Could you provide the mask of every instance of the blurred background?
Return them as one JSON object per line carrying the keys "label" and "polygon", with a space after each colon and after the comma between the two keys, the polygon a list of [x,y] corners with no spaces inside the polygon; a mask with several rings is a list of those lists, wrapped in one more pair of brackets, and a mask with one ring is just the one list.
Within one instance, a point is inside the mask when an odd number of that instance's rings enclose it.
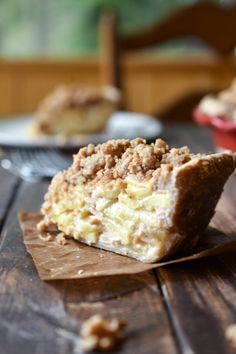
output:
{"label": "blurred background", "polygon": [[[146,113],[158,116],[164,119],[190,119],[190,109],[204,93],[216,91],[227,87],[236,73],[235,50],[219,53],[204,41],[191,35],[160,42],[147,48],[123,51],[118,63],[116,56],[117,50],[115,42],[118,36],[123,37],[134,36],[160,24],[173,14],[196,4],[214,4],[228,11],[236,5],[235,1],[224,0],[218,1],[170,0],[65,0],[0,0],[0,115],[31,112],[35,110],[39,101],[56,86],[65,83],[75,82],[84,85],[94,86],[106,84],[122,85],[122,89],[125,94],[125,105],[127,110]],[[114,15],[115,23],[103,18],[108,11]],[[226,37],[223,26],[219,23],[219,33]],[[122,79],[117,80],[117,75],[122,75]],[[209,20],[209,31],[212,24]]]}
{"label": "blurred background", "polygon": [[[0,50],[2,58],[26,58],[49,57],[72,58],[83,57],[88,55],[96,57],[99,51],[99,42],[97,34],[102,13],[107,9],[112,10],[118,14],[119,20],[119,31],[123,34],[132,34],[145,29],[166,17],[171,12],[197,2],[192,0],[87,0],[39,0],[0,0],[0,7],[1,18],[0,25]],[[194,51],[202,48],[199,43],[181,41],[165,45],[165,48],[156,48],[155,52],[159,53],[160,51],[172,55],[176,55],[187,51],[191,44],[191,50]],[[222,1],[206,1],[221,4],[230,2]]]}

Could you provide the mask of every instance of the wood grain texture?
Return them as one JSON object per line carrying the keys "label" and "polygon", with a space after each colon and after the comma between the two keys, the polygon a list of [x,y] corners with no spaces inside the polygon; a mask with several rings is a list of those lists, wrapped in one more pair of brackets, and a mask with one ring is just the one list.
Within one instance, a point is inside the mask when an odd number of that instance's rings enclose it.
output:
{"label": "wood grain texture", "polygon": [[80,353],[78,332],[82,321],[92,315],[98,313],[103,314],[107,317],[117,317],[127,321],[127,337],[122,346],[122,353],[135,353],[151,354],[156,353],[177,353],[177,351],[160,292],[157,287],[155,276],[149,273],[133,276],[108,277],[78,281],[66,281],[42,282],[36,273],[31,257],[26,254],[16,216],[17,210],[22,209],[30,211],[39,209],[45,192],[47,188],[47,183],[32,184],[22,183],[18,193],[4,225],[0,246],[1,253],[0,262],[0,318],[0,339],[1,347],[0,352],[10,354],[23,353],[27,354],[38,353]]}
{"label": "wood grain texture", "polygon": [[0,167],[0,229],[1,231],[3,220],[4,222],[5,217],[7,214],[8,210],[12,203],[16,192],[19,185],[19,180],[14,176],[4,170]]}
{"label": "wood grain texture", "polygon": [[178,338],[183,352],[189,349],[189,353],[200,353],[204,354],[213,353],[219,354],[226,353],[234,353],[235,351],[225,337],[225,331],[228,325],[236,322],[235,271],[235,256],[223,256],[218,259],[208,259],[190,263],[185,267],[181,266],[164,268],[159,271],[160,286],[162,290],[167,306],[171,320],[174,324],[175,331],[178,333]]}
{"label": "wood grain texture", "polygon": [[[196,104],[196,98],[208,92],[212,92],[226,88],[236,75],[236,58],[220,58],[209,56],[183,56],[172,58],[161,57],[157,55],[131,54],[122,56],[123,89],[125,101],[125,108],[132,111],[152,114],[166,118],[166,115],[177,121],[185,119],[182,115],[183,110],[177,110],[176,106],[183,103],[187,100],[188,106]],[[0,60],[0,94],[2,101],[0,108],[0,118],[5,115],[31,112],[35,111],[40,101],[53,89],[58,85],[70,83],[92,86],[110,83],[102,78],[102,65],[98,58],[91,59],[87,58],[72,60],[44,60],[6,61]],[[191,111],[188,110],[188,121],[192,118]],[[104,62],[102,58],[104,71]]]}
{"label": "wood grain texture", "polygon": [[[16,215],[21,208],[27,211],[38,211],[49,183],[30,184],[22,182],[16,191],[2,229],[0,243],[0,353],[6,354],[58,353],[62,354],[81,353],[78,333],[82,321],[95,313],[100,313],[108,317],[116,317],[126,320],[128,324],[125,342],[115,351],[130,354],[182,353],[187,354],[233,354],[235,351],[225,339],[224,332],[227,325],[236,322],[236,299],[235,292],[236,264],[234,255],[221,256],[178,265],[173,265],[160,269],[155,273],[145,273],[134,276],[120,276],[91,279],[79,281],[66,281],[42,282],[36,272],[30,256],[26,253]],[[171,146],[189,145],[194,152],[205,152],[213,149],[209,131],[190,124],[165,124],[163,136]],[[235,203],[236,199],[236,178],[234,174],[228,182],[218,207],[222,212],[215,215],[214,226],[223,227],[227,234],[236,233]],[[0,170],[1,182],[4,181],[4,192],[0,184],[0,196],[10,197],[15,178]],[[1,198],[0,205],[4,205]]]}
{"label": "wood grain texture", "polygon": [[107,55],[101,55],[100,64],[101,76],[101,80],[105,85],[109,85],[114,86],[120,89],[121,87],[121,79],[120,74],[118,69],[119,53],[118,31],[117,26],[117,19],[116,15],[112,12],[105,12],[102,17],[100,25],[100,32],[101,52],[107,53]]}
{"label": "wood grain texture", "polygon": [[205,153],[214,152],[214,148],[213,143],[209,129],[205,127],[200,128],[196,125],[192,123],[164,123],[163,126],[163,131],[162,135],[163,139],[167,141],[170,147],[175,147],[188,146],[190,150],[194,153]]}

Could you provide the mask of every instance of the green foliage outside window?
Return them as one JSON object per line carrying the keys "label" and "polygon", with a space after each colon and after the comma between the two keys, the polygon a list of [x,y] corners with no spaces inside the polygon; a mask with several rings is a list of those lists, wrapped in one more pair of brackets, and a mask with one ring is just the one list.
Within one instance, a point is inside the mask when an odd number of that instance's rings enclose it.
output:
{"label": "green foliage outside window", "polygon": [[147,27],[160,20],[169,13],[181,7],[189,5],[197,1],[191,0],[0,0],[0,56],[6,57],[60,56],[63,57],[92,54],[96,54],[98,49],[97,33],[99,20],[104,9],[112,9],[117,12],[119,19],[119,30],[123,33],[130,34]]}

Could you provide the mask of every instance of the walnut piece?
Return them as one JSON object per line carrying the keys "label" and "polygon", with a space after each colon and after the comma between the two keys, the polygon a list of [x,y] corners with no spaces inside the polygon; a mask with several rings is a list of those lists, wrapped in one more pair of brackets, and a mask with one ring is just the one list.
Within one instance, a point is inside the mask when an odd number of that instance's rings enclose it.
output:
{"label": "walnut piece", "polygon": [[48,227],[45,222],[46,221],[42,220],[36,225],[38,226],[36,226],[38,231],[41,233],[45,233],[47,231],[47,227]]}
{"label": "walnut piece", "polygon": [[67,242],[65,234],[62,232],[60,232],[56,237],[56,241],[58,244],[63,246],[67,244]]}
{"label": "walnut piece", "polygon": [[82,339],[81,346],[83,350],[88,351],[92,351],[96,350],[101,351],[111,351],[120,341],[122,337],[122,333],[125,327],[125,323],[117,319],[106,320],[100,315],[94,315],[84,322],[81,328],[81,332],[80,332]]}
{"label": "walnut piece", "polygon": [[225,333],[226,339],[227,339],[231,342],[234,347],[236,347],[236,324],[232,324],[230,325],[226,328]]}
{"label": "walnut piece", "polygon": [[49,233],[42,233],[44,234],[39,234],[39,237],[41,240],[46,242],[51,241],[53,240],[53,236]]}

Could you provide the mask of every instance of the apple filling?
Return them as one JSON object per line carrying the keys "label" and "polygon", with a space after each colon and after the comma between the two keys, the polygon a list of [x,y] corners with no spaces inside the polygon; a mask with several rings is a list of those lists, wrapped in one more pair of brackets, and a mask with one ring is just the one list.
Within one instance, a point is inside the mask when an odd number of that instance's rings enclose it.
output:
{"label": "apple filling", "polygon": [[144,255],[149,258],[156,257],[168,248],[168,241],[169,234],[167,221],[171,212],[173,201],[169,191],[168,190],[152,191],[152,180],[144,182],[139,182],[133,178],[128,178],[124,181],[114,181],[107,185],[99,185],[94,189],[81,185],[70,189],[62,195],[58,194],[58,201],[52,205],[51,216],[51,222],[57,224],[59,229],[68,235],[72,235],[76,239],[91,244],[95,244],[100,243],[109,248],[109,245],[122,247],[124,253],[129,253],[129,251],[138,256]]}

